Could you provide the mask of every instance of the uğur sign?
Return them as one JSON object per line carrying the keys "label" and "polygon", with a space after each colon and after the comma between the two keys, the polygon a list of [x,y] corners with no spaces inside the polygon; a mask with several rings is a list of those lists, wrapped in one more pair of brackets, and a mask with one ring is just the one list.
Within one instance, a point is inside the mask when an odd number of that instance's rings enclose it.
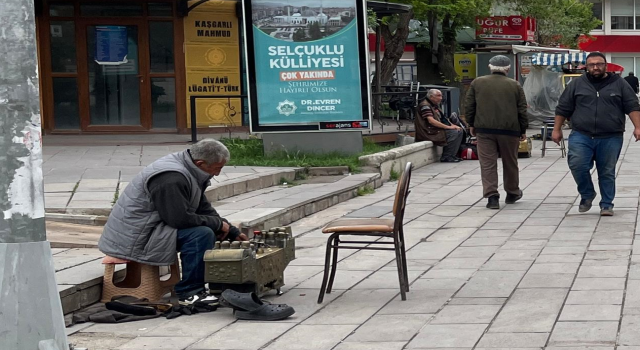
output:
{"label": "u\u011fur sign", "polygon": [[536,28],[536,24],[535,19],[529,17],[517,16],[496,16],[492,17],[476,17],[476,21],[477,25],[476,30],[476,39],[498,41],[534,41],[534,35]]}

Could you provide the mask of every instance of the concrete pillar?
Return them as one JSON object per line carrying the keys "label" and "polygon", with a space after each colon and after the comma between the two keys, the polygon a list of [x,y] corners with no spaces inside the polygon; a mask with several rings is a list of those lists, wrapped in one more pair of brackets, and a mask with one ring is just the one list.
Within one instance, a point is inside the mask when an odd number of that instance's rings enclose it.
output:
{"label": "concrete pillar", "polygon": [[0,0],[0,108],[0,349],[23,350],[68,350],[61,304],[55,280],[55,274],[50,246],[46,239],[44,215],[44,197],[42,167],[42,150],[38,84],[34,6],[34,0]]}

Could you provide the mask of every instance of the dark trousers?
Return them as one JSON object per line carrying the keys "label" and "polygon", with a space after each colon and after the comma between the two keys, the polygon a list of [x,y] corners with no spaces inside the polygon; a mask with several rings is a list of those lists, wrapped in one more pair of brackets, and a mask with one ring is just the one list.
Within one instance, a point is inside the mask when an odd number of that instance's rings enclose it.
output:
{"label": "dark trousers", "polygon": [[203,260],[206,251],[213,249],[216,237],[212,229],[204,226],[178,230],[177,235],[177,250],[180,252],[182,272],[182,276],[181,280],[175,287],[176,294],[181,298],[186,298],[205,290],[204,276],[205,272],[205,264]]}
{"label": "dark trousers", "polygon": [[483,187],[483,194],[485,198],[498,195],[498,182],[497,161],[500,154],[502,159],[504,188],[507,194],[519,195],[519,183],[518,154],[519,141],[519,137],[507,135],[487,134],[477,134],[477,143],[478,154],[481,170],[481,175]]}
{"label": "dark trousers", "polygon": [[445,130],[446,138],[446,144],[443,148],[443,152],[441,158],[453,157],[457,157],[464,136],[464,132],[461,130]]}
{"label": "dark trousers", "polygon": [[598,181],[601,195],[600,208],[613,208],[613,202],[615,195],[615,176],[616,164],[619,158],[623,143],[623,137],[619,136],[607,138],[601,138],[593,139],[574,130],[569,137],[568,164],[578,188],[580,194],[582,199],[592,199],[596,197],[596,194],[590,171],[595,163],[598,175]]}

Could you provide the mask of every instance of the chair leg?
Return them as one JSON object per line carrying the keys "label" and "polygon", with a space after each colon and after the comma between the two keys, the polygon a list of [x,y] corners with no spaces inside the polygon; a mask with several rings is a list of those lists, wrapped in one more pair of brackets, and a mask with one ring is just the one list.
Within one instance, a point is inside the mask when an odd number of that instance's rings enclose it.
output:
{"label": "chair leg", "polygon": [[400,236],[401,249],[401,251],[400,249],[402,259],[403,269],[405,276],[406,286],[405,284],[406,290],[406,292],[409,292],[409,282],[407,262],[406,255],[406,249],[405,245],[404,234],[402,229],[401,227],[399,238]]}
{"label": "chair leg", "polygon": [[401,248],[401,244],[397,238],[398,237],[394,237],[394,245],[396,257],[396,264],[398,272],[401,296],[401,300],[406,300],[407,282],[405,278],[404,266],[403,265],[402,256],[400,248]]}
{"label": "chair leg", "polygon": [[325,256],[325,264],[323,278],[317,303],[320,304],[324,301],[323,300],[327,284],[329,274],[331,253],[334,237],[335,233],[334,235],[330,236],[328,240],[327,239],[327,244]]}
{"label": "chair leg", "polygon": [[338,259],[338,252],[339,248],[338,248],[340,241],[339,234],[336,234],[336,235],[333,241],[333,254],[331,272],[326,292],[328,294],[330,294],[333,286],[335,275],[337,269]]}
{"label": "chair leg", "polygon": [[541,157],[543,158],[545,156],[546,146],[547,135],[548,129],[546,123],[543,128],[544,132],[542,136],[542,153]]}

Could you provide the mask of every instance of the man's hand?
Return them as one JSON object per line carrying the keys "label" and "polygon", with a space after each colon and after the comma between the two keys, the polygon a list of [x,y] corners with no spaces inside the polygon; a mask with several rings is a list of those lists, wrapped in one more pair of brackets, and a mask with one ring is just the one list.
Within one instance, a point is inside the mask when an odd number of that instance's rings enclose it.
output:
{"label": "man's hand", "polygon": [[230,226],[229,225],[227,222],[223,221],[220,230],[222,233],[217,235],[216,238],[217,236],[218,241],[222,241],[226,238],[229,233]]}
{"label": "man's hand", "polygon": [[636,127],[634,130],[634,136],[636,140],[636,142],[640,141],[640,128]]}
{"label": "man's hand", "polygon": [[470,127],[469,130],[469,131],[471,135],[471,136],[475,137],[476,136],[475,129],[474,127]]}
{"label": "man's hand", "polygon": [[520,138],[520,141],[525,141],[527,139],[527,135],[526,134],[522,134]]}
{"label": "man's hand", "polygon": [[463,129],[460,126],[456,125],[451,125],[450,130],[455,130],[459,131]]}
{"label": "man's hand", "polygon": [[[552,133],[552,139],[555,143],[559,145],[562,139],[563,139],[563,135],[561,130],[558,130],[554,129]],[[635,132],[634,133],[635,135]]]}

